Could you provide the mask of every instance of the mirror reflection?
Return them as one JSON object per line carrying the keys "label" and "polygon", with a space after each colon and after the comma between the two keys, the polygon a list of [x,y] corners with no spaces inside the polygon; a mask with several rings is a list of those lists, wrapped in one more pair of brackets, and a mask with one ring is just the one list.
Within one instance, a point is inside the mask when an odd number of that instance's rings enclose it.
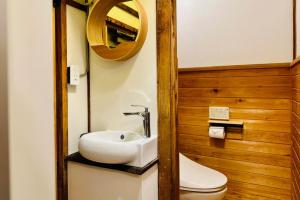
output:
{"label": "mirror reflection", "polygon": [[102,30],[104,30],[103,35],[105,46],[111,48],[115,48],[122,43],[122,46],[127,45],[125,46],[130,46],[134,44],[138,35],[141,24],[139,16],[139,12],[136,4],[134,0],[126,1],[118,4],[111,8],[106,17],[106,27]]}
{"label": "mirror reflection", "polygon": [[73,1],[83,5],[91,5],[93,2],[93,0],[73,0]]}

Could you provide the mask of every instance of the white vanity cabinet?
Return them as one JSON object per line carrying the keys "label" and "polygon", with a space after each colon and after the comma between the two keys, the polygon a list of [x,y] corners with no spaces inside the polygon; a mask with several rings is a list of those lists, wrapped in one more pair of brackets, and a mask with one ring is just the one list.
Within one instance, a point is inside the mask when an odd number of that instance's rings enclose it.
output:
{"label": "white vanity cabinet", "polygon": [[129,172],[89,165],[76,162],[68,161],[68,191],[69,200],[158,200],[158,168],[156,163],[140,175]]}

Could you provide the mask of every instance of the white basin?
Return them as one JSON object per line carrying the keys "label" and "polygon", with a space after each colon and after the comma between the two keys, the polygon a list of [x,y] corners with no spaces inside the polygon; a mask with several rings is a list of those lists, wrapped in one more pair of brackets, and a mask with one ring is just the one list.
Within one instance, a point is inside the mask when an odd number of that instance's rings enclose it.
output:
{"label": "white basin", "polygon": [[79,151],[82,156],[89,160],[102,163],[113,164],[125,164],[138,167],[143,167],[149,163],[153,160],[157,158],[157,137],[146,138],[139,134],[133,132],[123,131],[100,131],[86,134],[81,137],[79,141]]}

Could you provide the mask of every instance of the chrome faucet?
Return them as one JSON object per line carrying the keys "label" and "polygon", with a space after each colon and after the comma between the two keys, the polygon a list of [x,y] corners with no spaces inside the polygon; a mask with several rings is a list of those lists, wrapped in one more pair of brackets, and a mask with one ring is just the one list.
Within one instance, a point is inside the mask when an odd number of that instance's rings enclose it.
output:
{"label": "chrome faucet", "polygon": [[151,137],[150,122],[150,113],[148,107],[143,106],[139,105],[132,105],[130,106],[137,107],[141,107],[145,109],[143,112],[131,112],[123,113],[125,116],[136,115],[143,117],[143,123],[144,129],[144,133],[147,138],[150,138]]}

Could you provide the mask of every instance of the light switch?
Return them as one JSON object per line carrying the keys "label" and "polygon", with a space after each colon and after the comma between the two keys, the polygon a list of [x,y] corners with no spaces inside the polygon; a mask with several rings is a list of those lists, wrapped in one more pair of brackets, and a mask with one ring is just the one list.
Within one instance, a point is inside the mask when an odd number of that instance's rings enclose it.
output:
{"label": "light switch", "polygon": [[79,66],[75,65],[70,65],[68,68],[68,84],[73,85],[79,85],[80,83],[80,73]]}
{"label": "light switch", "polygon": [[209,118],[212,119],[223,120],[227,120],[231,119],[229,117],[229,111],[230,111],[229,107],[209,107]]}

